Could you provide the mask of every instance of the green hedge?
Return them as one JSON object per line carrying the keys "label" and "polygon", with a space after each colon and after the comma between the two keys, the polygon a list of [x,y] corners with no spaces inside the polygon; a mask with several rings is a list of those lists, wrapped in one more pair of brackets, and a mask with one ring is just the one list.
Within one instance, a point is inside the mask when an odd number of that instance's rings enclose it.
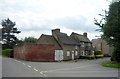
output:
{"label": "green hedge", "polygon": [[95,51],[94,55],[101,55],[103,53],[100,51]]}
{"label": "green hedge", "polygon": [[95,58],[95,56],[93,55],[83,55],[85,56],[81,55],[80,58],[84,59],[88,59],[91,60]]}
{"label": "green hedge", "polygon": [[96,58],[103,58],[105,56],[102,54],[100,55],[95,55]]}
{"label": "green hedge", "polygon": [[2,51],[2,55],[6,57],[10,57],[13,58],[13,49],[5,49],[3,50]]}

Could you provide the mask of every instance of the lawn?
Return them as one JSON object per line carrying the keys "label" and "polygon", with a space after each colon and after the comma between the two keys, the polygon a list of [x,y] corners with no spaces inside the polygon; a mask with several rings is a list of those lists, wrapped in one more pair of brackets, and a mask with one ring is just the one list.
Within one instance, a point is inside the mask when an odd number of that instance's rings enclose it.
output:
{"label": "lawn", "polygon": [[107,61],[100,64],[105,67],[116,68],[120,68],[120,63],[110,62],[112,61]]}

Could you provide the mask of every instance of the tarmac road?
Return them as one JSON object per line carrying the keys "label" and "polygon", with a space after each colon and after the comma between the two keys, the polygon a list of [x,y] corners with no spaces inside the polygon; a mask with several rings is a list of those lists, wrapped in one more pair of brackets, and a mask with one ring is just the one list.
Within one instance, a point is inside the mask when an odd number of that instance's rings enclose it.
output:
{"label": "tarmac road", "polygon": [[84,60],[76,62],[72,61],[62,62],[35,62],[20,60],[8,58],[3,58],[2,61],[3,61],[2,64],[2,76],[5,77],[118,77],[118,69],[104,67],[100,66],[100,63],[104,61],[108,61],[109,59],[110,58],[106,58],[94,60]]}

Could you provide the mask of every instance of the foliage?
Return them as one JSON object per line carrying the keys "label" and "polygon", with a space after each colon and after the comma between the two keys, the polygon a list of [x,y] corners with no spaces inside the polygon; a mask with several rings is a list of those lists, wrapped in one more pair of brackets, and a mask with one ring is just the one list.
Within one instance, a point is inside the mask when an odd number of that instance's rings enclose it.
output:
{"label": "foliage", "polygon": [[101,65],[105,67],[116,68],[120,68],[120,63],[114,63],[110,61],[106,61],[108,62],[103,62]]}
{"label": "foliage", "polygon": [[17,40],[18,40],[16,36],[13,34],[17,34],[21,32],[19,31],[18,30],[18,29],[14,27],[16,25],[14,21],[13,23],[8,17],[8,19],[2,20],[1,24],[2,26],[2,40],[4,44],[3,45],[3,49],[7,49],[5,48],[10,49],[12,48],[13,50],[14,45],[15,45]]}
{"label": "foliage", "polygon": [[25,43],[36,43],[37,41],[37,39],[33,37],[25,37],[24,42]]}
{"label": "foliage", "polygon": [[115,61],[120,62],[120,47],[116,47],[115,49],[114,47],[114,52],[112,54],[111,61]]}
{"label": "foliage", "polygon": [[95,50],[94,55],[101,55],[103,53],[100,51],[96,51]]}
{"label": "foliage", "polygon": [[83,55],[85,56],[81,55],[80,58],[83,59],[89,59],[90,60],[95,58],[95,56],[93,55]]}
{"label": "foliage", "polygon": [[5,49],[3,50],[2,51],[2,55],[6,57],[10,57],[13,58],[13,49]]}
{"label": "foliage", "polygon": [[17,46],[21,46],[25,44],[26,43],[36,43],[38,39],[33,37],[26,37],[22,40],[18,40],[17,42]]}
{"label": "foliage", "polygon": [[120,45],[120,0],[119,2],[115,2],[110,4],[108,13],[106,10],[105,13],[106,14],[102,15],[100,13],[100,15],[102,18],[99,23],[97,19],[95,19],[95,24],[99,26],[101,29],[99,30],[103,32],[102,38],[106,40],[108,43],[109,44],[113,46],[114,46],[114,51],[112,55],[112,60],[115,61],[120,62],[120,58],[119,60],[120,56],[120,49],[119,51]]}
{"label": "foliage", "polygon": [[102,55],[97,55],[94,57],[99,58],[103,58],[105,56],[101,54]]}

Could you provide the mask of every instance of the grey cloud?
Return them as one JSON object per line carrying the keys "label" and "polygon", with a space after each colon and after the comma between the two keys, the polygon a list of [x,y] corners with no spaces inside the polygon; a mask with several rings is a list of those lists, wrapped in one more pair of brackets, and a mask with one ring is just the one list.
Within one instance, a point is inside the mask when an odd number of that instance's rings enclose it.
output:
{"label": "grey cloud", "polygon": [[57,19],[56,22],[57,24],[66,28],[74,30],[79,30],[91,32],[95,30],[94,26],[90,25],[88,25],[86,24],[87,20],[88,19],[82,16],[77,16],[79,17],[68,17],[60,19]]}

